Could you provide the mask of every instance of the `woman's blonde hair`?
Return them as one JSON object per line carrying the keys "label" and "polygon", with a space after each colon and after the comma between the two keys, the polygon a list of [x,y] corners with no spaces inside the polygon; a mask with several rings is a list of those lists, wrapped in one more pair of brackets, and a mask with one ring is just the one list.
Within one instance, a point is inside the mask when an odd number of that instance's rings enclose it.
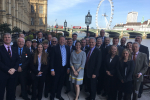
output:
{"label": "woman's blonde hair", "polygon": [[128,60],[132,60],[130,59],[132,58],[131,53],[128,49],[124,49],[122,53],[122,55],[121,60],[125,60],[124,59],[123,55],[126,50],[129,54]]}

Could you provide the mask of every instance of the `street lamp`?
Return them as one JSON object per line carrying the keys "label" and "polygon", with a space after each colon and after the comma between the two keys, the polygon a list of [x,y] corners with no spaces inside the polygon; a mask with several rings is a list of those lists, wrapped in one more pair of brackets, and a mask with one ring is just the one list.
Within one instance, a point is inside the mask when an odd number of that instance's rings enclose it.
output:
{"label": "street lamp", "polygon": [[56,34],[57,32],[58,24],[56,24]]}
{"label": "street lamp", "polygon": [[52,26],[52,33],[53,31],[53,24]]}
{"label": "street lamp", "polygon": [[87,35],[88,33],[90,23],[91,25],[92,19],[92,14],[91,16],[90,11],[88,11],[88,13],[85,17],[85,23],[87,26]]}
{"label": "street lamp", "polygon": [[66,19],[64,23],[65,31],[66,31],[67,24]]}

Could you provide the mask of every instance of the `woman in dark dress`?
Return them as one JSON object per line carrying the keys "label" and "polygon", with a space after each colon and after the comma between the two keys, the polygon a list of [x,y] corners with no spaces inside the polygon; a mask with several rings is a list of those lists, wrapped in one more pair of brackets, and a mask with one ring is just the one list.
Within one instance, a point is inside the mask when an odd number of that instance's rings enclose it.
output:
{"label": "woman in dark dress", "polygon": [[110,53],[107,55],[105,64],[106,76],[106,91],[108,95],[108,96],[107,100],[116,100],[117,90],[117,84],[116,86],[117,82],[117,68],[119,64],[119,58],[117,50],[117,46],[113,45],[112,45],[110,49]]}
{"label": "woman in dark dress", "polygon": [[[118,100],[122,100],[123,97],[123,100],[131,100],[132,88],[132,77],[134,69],[133,61],[131,59],[131,54],[129,50],[128,49],[124,49],[122,53],[122,58],[120,60],[119,65],[117,69],[118,75],[119,81],[120,79],[119,83],[118,88],[119,86]],[[122,94],[124,93],[124,98]]]}
{"label": "woman in dark dress", "polygon": [[31,65],[32,63],[31,70],[31,75],[33,80],[32,87],[32,100],[36,100],[37,96],[36,92],[37,92],[38,89],[38,100],[41,100],[42,98],[43,88],[45,80],[46,74],[48,67],[49,64],[47,63],[49,62],[48,59],[48,54],[46,53],[45,52],[43,48],[43,46],[41,43],[39,44],[38,45],[32,60],[30,61],[32,61]]}

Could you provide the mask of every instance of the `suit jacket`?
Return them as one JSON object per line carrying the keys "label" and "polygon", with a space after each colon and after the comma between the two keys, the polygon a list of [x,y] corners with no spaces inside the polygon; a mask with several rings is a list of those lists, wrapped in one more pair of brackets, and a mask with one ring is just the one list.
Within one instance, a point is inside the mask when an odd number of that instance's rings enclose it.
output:
{"label": "suit jacket", "polygon": [[[85,48],[84,52],[90,49],[89,48],[88,46],[87,46],[85,46]],[[81,47],[82,52],[83,51],[83,47]]]}
{"label": "suit jacket", "polygon": [[[52,48],[51,59],[52,57],[51,62],[51,69],[55,69],[54,70],[57,75],[58,72],[58,75],[60,71],[60,67],[62,67],[62,58],[61,54],[60,45],[59,44],[55,46]],[[69,63],[70,59],[70,48],[67,46],[65,46],[66,50],[66,67],[65,65],[66,69],[69,68],[70,68],[70,61]]]}
{"label": "suit jacket", "polygon": [[119,65],[119,57],[120,56],[116,55],[115,56],[110,63],[111,54],[108,54],[105,60],[105,71],[110,71],[111,75],[116,76],[117,74],[117,69]]}
{"label": "suit jacket", "polygon": [[147,60],[149,65],[149,51],[147,46],[141,45],[140,46],[140,47],[139,51],[146,54],[147,56]]}
{"label": "suit jacket", "polygon": [[134,65],[133,60],[127,61],[127,65],[126,69],[127,67],[126,74],[125,76],[124,65],[124,64],[123,60],[120,60],[119,63],[119,65],[117,69],[118,75],[118,77],[119,79],[124,81],[125,82],[132,81],[133,74],[134,70]]}
{"label": "suit jacket", "polygon": [[[93,73],[95,75],[96,75],[97,78],[99,75],[99,71],[101,64],[102,59],[102,55],[101,51],[97,48],[95,46],[95,48],[92,53],[89,59],[86,67],[88,68],[85,68],[86,72],[87,72],[87,76],[88,78],[92,78]],[[89,48],[86,52],[86,54],[87,56],[90,50]]]}
{"label": "suit jacket", "polygon": [[10,77],[8,76],[13,77],[15,77],[15,73],[12,75],[11,75],[8,73],[9,69],[14,68],[16,70],[18,70],[19,64],[19,57],[17,52],[17,48],[16,48],[12,46],[11,45],[12,57],[10,57],[4,45],[3,45],[1,46],[0,47],[0,80],[1,78],[6,79]]}
{"label": "suit jacket", "polygon": [[46,65],[42,63],[41,64],[41,69],[39,72],[38,69],[38,58],[36,64],[34,64],[34,54],[32,57],[31,64],[32,78],[35,78],[37,76],[40,71],[44,73],[42,73],[42,76],[45,76],[49,67],[49,57],[47,57],[47,65]]}
{"label": "suit jacket", "polygon": [[[73,48],[69,49],[70,53],[70,54],[74,51],[72,50],[76,50],[75,46],[72,45],[72,47]],[[70,48],[70,46],[68,46],[69,48]]]}
{"label": "suit jacket", "polygon": [[[134,64],[135,68],[134,70],[133,79],[136,80],[143,81],[143,76],[144,74],[147,70],[148,66],[147,59],[147,55],[144,53],[139,52],[136,58],[135,65]],[[136,77],[138,73],[142,73],[142,76],[139,78]]]}
{"label": "suit jacket", "polygon": [[[25,47],[23,47],[23,49],[21,57],[21,61],[22,65],[21,64],[22,71],[27,71],[29,63],[30,63],[30,60],[31,54],[29,49]],[[18,52],[21,52],[19,51],[18,50],[17,48],[17,51]]]}
{"label": "suit jacket", "polygon": [[[37,39],[37,43],[39,43],[38,37]],[[45,40],[43,38],[41,43]]]}

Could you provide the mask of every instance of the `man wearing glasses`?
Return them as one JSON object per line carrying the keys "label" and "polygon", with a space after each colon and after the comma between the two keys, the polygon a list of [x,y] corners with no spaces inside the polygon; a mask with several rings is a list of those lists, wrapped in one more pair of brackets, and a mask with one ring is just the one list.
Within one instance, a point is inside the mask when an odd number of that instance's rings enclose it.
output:
{"label": "man wearing glasses", "polygon": [[51,41],[52,41],[51,46],[52,47],[56,46],[58,42],[58,41],[56,37],[53,37]]}

